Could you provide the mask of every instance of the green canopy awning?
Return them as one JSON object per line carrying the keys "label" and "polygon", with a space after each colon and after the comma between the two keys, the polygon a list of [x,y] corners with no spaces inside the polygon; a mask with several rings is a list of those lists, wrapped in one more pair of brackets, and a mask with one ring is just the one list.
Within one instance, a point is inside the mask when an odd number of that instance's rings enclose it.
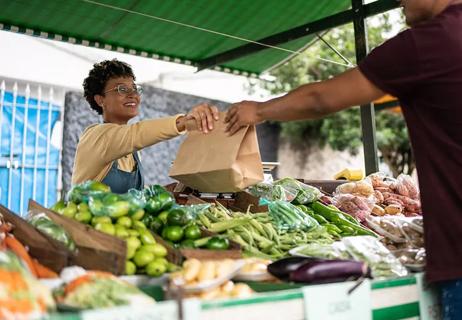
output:
{"label": "green canopy awning", "polygon": [[[247,40],[254,41],[321,19],[348,9],[351,5],[351,0],[173,0],[4,0],[0,0],[0,29],[13,31],[90,46],[193,65],[198,65],[202,60],[220,53],[248,44]],[[310,35],[276,46],[287,50],[271,48],[220,64],[217,69],[247,75],[257,75],[284,60],[311,41],[314,35]]]}

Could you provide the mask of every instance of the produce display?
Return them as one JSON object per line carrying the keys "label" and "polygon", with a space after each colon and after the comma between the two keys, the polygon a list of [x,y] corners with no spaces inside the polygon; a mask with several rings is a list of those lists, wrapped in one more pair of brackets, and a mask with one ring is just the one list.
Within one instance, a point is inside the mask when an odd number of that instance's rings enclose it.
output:
{"label": "produce display", "polygon": [[405,175],[401,175],[396,179],[390,178],[378,173],[369,176],[362,181],[346,183],[338,186],[333,198],[332,203],[341,210],[350,214],[361,221],[365,221],[368,216],[372,214],[377,216],[402,214],[406,216],[417,216],[421,214],[420,194],[417,185],[410,176]]}
{"label": "produce display", "polygon": [[[202,225],[206,229],[219,233],[224,234],[230,239],[241,245],[246,256],[259,257],[265,259],[273,260],[287,255],[289,250],[299,245],[312,242],[329,243],[333,241],[326,229],[318,226],[316,221],[310,218],[316,225],[308,231],[302,230],[306,228],[295,228],[291,230],[281,229],[278,228],[278,222],[275,222],[271,214],[266,212],[256,214],[237,212],[232,212],[220,205],[210,207],[205,211],[198,214],[197,223]],[[308,217],[305,213],[303,217]]]}
{"label": "produce display", "polygon": [[162,194],[163,187],[147,188],[144,193],[137,190],[131,190],[127,193],[121,195],[112,193],[108,187],[99,182],[87,183],[75,186],[69,191],[67,204],[61,200],[50,208],[65,216],[76,220],[81,223],[87,224],[99,231],[125,240],[127,244],[126,265],[125,271],[126,275],[145,274],[155,277],[160,276],[169,270],[175,270],[174,266],[166,260],[167,249],[156,241],[150,230],[146,226],[142,219],[146,214],[144,208],[150,212],[154,209],[158,210],[169,209],[173,204],[173,199],[166,191]]}
{"label": "produce display", "polygon": [[[112,238],[95,232],[91,228],[113,237],[115,246],[100,254],[97,247],[87,257],[96,260],[94,271],[82,261],[86,258],[63,260],[67,266],[59,276],[29,255],[28,249],[12,235],[13,226],[0,220],[0,281],[0,318],[13,319],[15,314],[39,316],[56,307],[77,310],[108,308],[119,306],[150,306],[156,301],[141,291],[142,286],[155,284],[160,291],[168,289],[165,297],[169,299],[179,295],[206,300],[244,298],[254,295],[255,283],[311,285],[355,280],[364,278],[387,279],[405,276],[410,272],[421,271],[425,268],[424,232],[418,188],[409,176],[402,175],[395,179],[379,174],[373,174],[360,181],[343,183],[330,195],[290,177],[251,186],[246,192],[252,202],[238,204],[238,198],[231,197],[229,201],[202,202],[193,196],[186,203],[160,185],[149,186],[142,190],[131,189],[126,194],[116,194],[101,182],[89,181],[72,187],[64,199],[53,205],[51,209],[70,220],[53,215],[45,208],[41,211],[31,210],[26,222],[41,232],[41,236],[51,238],[62,243],[73,258],[86,249],[74,228],[92,232],[94,237],[88,246]],[[103,272],[105,263],[117,260],[117,269],[110,269],[116,274],[122,274],[124,259],[115,248],[125,248],[117,238],[124,240],[126,244],[125,275],[118,277],[108,272]],[[52,280],[42,282],[54,287],[53,298],[48,289],[36,289],[36,278]],[[259,212],[250,212],[250,205],[258,206]],[[79,267],[69,266],[71,261],[78,263]],[[17,295],[15,290],[26,290]],[[13,281],[21,286],[9,285]],[[23,304],[28,308],[17,308]]]}

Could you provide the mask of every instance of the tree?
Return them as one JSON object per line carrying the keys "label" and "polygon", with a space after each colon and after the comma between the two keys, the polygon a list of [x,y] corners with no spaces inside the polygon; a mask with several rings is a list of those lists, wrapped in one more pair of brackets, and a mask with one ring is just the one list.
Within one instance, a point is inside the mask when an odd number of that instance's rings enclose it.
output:
{"label": "tree", "polygon": [[[292,144],[299,145],[308,140],[317,142],[322,146],[327,144],[335,150],[346,150],[355,155],[362,144],[361,135],[359,107],[355,107],[335,114],[321,120],[300,121],[279,123],[282,136],[288,138]],[[285,93],[303,84],[323,80],[345,71],[347,67],[337,54],[321,41],[317,41],[304,52],[269,73],[276,78],[274,82],[257,82],[251,83],[251,87],[257,85],[267,90],[273,94]],[[401,113],[381,111],[376,114],[377,136],[378,145],[381,155],[381,160],[387,164],[394,175],[401,173],[411,173],[414,168],[414,163],[408,137],[407,129]],[[354,34],[352,24],[333,29],[322,37],[331,44],[350,61],[355,61],[355,55]],[[404,28],[402,17],[399,22],[393,21],[391,14],[385,14],[375,18],[369,25],[368,31],[370,48],[374,48],[388,38],[398,22]],[[331,63],[318,58],[329,60],[338,63]]]}

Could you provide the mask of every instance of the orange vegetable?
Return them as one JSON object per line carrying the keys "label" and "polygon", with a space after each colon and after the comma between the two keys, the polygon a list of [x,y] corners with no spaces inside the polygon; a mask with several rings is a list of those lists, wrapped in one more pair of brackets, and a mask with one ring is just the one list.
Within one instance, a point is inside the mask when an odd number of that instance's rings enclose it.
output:
{"label": "orange vegetable", "polygon": [[52,270],[45,266],[35,259],[33,259],[34,266],[37,273],[37,277],[40,278],[58,278],[58,274],[56,273]]}
{"label": "orange vegetable", "polygon": [[6,235],[5,240],[6,246],[24,261],[34,276],[37,276],[37,272],[36,272],[34,264],[31,258],[26,249],[21,242],[18,241],[15,237],[11,235]]}
{"label": "orange vegetable", "polygon": [[72,281],[66,286],[64,290],[66,295],[73,291],[80,286],[86,283],[88,283],[92,282],[92,278],[96,275],[110,278],[114,276],[110,273],[98,271],[91,271],[77,278]]}

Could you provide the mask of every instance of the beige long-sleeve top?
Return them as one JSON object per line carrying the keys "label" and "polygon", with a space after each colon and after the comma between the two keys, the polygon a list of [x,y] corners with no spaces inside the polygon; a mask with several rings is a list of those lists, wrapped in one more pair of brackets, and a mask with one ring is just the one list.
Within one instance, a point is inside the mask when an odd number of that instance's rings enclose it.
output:
{"label": "beige long-sleeve top", "polygon": [[118,165],[119,169],[129,172],[133,171],[135,163],[132,153],[146,147],[182,134],[177,128],[176,123],[177,118],[182,115],[180,115],[158,119],[144,120],[134,124],[122,125],[110,123],[98,124],[90,126],[83,132],[78,143],[76,152],[72,177],[72,184],[76,184],[81,183],[87,180],[94,180],[99,181],[103,180],[111,168],[113,161],[118,161]]}

